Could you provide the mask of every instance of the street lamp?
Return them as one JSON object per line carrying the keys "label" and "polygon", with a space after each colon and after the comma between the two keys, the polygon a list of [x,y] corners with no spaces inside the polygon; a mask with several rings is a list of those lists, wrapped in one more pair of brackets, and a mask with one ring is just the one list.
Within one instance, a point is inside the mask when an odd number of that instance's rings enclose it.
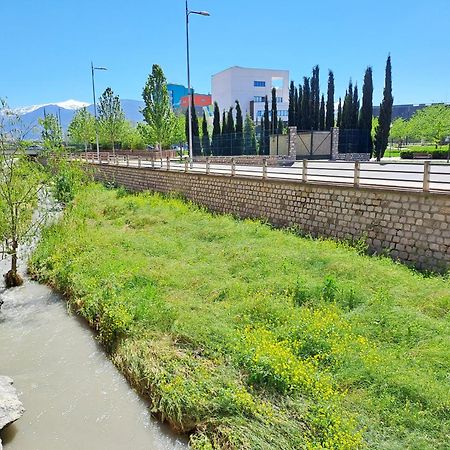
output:
{"label": "street lamp", "polygon": [[96,143],[97,155],[98,161],[100,158],[99,145],[98,124],[97,112],[96,103],[96,95],[95,90],[94,71],[97,70],[101,70],[105,71],[108,69],[104,67],[94,67],[92,60],[91,62],[91,66],[92,86],[93,91],[94,111],[95,121]]}
{"label": "street lamp", "polygon": [[189,39],[189,16],[192,14],[204,16],[210,16],[210,13],[206,11],[193,11],[189,10],[188,5],[188,0],[185,1],[186,8],[186,33],[187,55],[187,67],[188,89],[188,95],[189,99],[188,108],[189,134],[189,156],[192,164],[193,156],[193,150],[192,119],[192,113],[193,103],[192,105],[193,97],[191,92],[190,69],[190,62]]}

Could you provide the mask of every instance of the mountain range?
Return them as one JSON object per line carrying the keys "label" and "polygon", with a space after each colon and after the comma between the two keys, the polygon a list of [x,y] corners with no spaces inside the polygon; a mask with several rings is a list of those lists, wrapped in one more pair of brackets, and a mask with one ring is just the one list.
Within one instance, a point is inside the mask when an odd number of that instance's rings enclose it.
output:
{"label": "mountain range", "polygon": [[[94,105],[72,99],[61,102],[43,104],[20,107],[13,110],[20,118],[24,130],[30,130],[25,138],[32,140],[40,138],[40,128],[37,121],[46,114],[52,114],[57,116],[60,120],[61,127],[65,133],[77,110],[83,107],[87,107],[87,110],[94,115]],[[141,111],[145,104],[141,101],[128,99],[125,99],[120,102],[126,118],[133,123],[141,122],[143,118]]]}

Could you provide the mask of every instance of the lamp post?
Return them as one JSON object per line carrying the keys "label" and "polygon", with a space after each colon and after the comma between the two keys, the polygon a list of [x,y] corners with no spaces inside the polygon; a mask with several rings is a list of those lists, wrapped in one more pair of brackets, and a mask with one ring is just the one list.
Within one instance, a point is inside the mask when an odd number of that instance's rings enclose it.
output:
{"label": "lamp post", "polygon": [[189,101],[188,104],[188,110],[189,132],[189,155],[192,165],[193,155],[193,149],[192,120],[193,96],[191,92],[190,67],[190,62],[189,39],[189,15],[194,14],[204,16],[210,16],[210,13],[206,11],[193,11],[189,10],[188,5],[188,0],[186,0],[185,4],[186,8],[186,33],[187,55],[187,68],[188,90]]}
{"label": "lamp post", "polygon": [[96,142],[97,158],[100,159],[99,145],[98,124],[97,112],[96,101],[95,85],[94,76],[94,71],[97,70],[102,70],[106,71],[107,69],[108,68],[100,67],[94,67],[92,60],[91,62],[91,70],[92,84],[93,94],[94,110],[95,122]]}

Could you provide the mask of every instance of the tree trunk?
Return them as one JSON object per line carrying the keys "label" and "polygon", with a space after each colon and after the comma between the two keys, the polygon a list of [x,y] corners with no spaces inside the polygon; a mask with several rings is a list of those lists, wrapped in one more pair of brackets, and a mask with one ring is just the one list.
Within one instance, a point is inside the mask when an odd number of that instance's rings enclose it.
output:
{"label": "tree trunk", "polygon": [[23,280],[21,276],[17,272],[17,251],[18,245],[17,241],[13,241],[12,245],[11,266],[11,270],[4,276],[5,280],[5,284],[7,288],[19,286],[23,284]]}

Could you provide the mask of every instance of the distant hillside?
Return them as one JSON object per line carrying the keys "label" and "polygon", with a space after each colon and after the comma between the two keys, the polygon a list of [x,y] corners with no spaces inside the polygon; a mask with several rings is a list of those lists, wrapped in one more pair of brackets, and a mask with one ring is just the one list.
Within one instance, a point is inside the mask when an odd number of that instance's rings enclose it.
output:
{"label": "distant hillside", "polygon": [[[29,131],[26,137],[28,139],[39,139],[41,131],[37,119],[44,118],[44,114],[53,114],[60,118],[62,128],[65,133],[77,110],[86,105],[90,113],[94,114],[94,107],[85,103],[72,100],[59,103],[53,103],[42,105],[36,105],[23,107],[15,109],[15,112],[20,115],[24,129]],[[144,102],[136,100],[125,99],[120,102],[126,118],[133,123],[138,123],[144,119],[140,111],[144,106]]]}

